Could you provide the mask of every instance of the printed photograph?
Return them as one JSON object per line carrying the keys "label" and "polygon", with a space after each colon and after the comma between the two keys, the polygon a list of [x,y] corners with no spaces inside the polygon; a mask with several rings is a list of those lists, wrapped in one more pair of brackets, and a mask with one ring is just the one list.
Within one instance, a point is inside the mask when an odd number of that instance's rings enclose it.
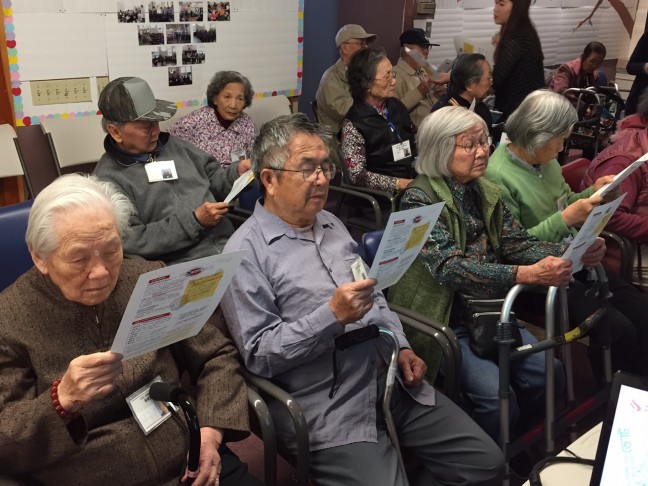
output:
{"label": "printed photograph", "polygon": [[166,34],[167,44],[174,44],[191,43],[190,24],[167,24]]}
{"label": "printed photograph", "polygon": [[152,58],[152,66],[156,67],[177,66],[176,47],[174,46],[166,46],[160,47],[153,48],[151,52]]}
{"label": "printed photograph", "polygon": [[118,22],[123,23],[144,23],[145,21],[144,5],[140,1],[134,0],[117,1],[118,13]]}
{"label": "printed photograph", "polygon": [[162,2],[149,2],[149,22],[174,22],[174,5],[173,1],[166,1]]}
{"label": "printed photograph", "polygon": [[181,66],[179,67],[169,67],[168,72],[169,86],[192,85],[192,68],[189,66]]}
{"label": "printed photograph", "polygon": [[204,46],[187,45],[182,47],[182,65],[201,64],[205,63],[205,50]]}
{"label": "printed photograph", "polygon": [[208,2],[208,21],[230,21],[230,2]]}
{"label": "printed photograph", "polygon": [[179,1],[179,22],[201,22],[204,20],[203,15],[203,2],[187,2]]}
{"label": "printed photograph", "polygon": [[212,43],[216,42],[216,28],[214,25],[206,24],[192,24],[192,43]]}
{"label": "printed photograph", "polygon": [[138,35],[139,45],[164,45],[164,26],[138,26]]}

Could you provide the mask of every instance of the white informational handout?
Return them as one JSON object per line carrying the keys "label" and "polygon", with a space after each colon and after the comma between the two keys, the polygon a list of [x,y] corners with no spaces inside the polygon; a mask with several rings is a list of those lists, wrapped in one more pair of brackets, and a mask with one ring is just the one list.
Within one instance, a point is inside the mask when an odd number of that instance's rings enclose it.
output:
{"label": "white informational handout", "polygon": [[612,182],[604,186],[595,192],[592,196],[598,196],[605,197],[606,194],[613,190],[621,184],[621,182],[631,174],[648,160],[648,153],[646,153],[618,174],[617,174]]}
{"label": "white informational handout", "polygon": [[405,47],[405,51],[417,64],[420,68],[424,70],[432,79],[436,81],[440,80],[439,74],[446,71],[439,70],[440,68],[432,64],[419,52],[415,50]]}
{"label": "white informational handout", "polygon": [[224,200],[225,203],[230,203],[248,184],[254,180],[254,172],[250,169],[240,176],[233,184],[231,192],[227,196]]}
{"label": "white informational handout", "polygon": [[225,291],[242,260],[245,251],[236,251],[176,264],[149,272],[140,276],[127,306],[110,351],[122,354],[124,359],[136,357],[193,336],[199,332],[217,307]]}
{"label": "white informational handout", "polygon": [[395,212],[391,214],[386,227],[368,276],[377,280],[376,290],[381,290],[395,284],[410,266],[426,241],[445,204],[441,202],[436,204]]}
{"label": "white informational handout", "polygon": [[568,248],[562,257],[571,260],[573,267],[573,273],[580,271],[584,267],[581,260],[583,255],[605,227],[608,222],[625,196],[624,194],[611,202],[601,205],[593,209]]}

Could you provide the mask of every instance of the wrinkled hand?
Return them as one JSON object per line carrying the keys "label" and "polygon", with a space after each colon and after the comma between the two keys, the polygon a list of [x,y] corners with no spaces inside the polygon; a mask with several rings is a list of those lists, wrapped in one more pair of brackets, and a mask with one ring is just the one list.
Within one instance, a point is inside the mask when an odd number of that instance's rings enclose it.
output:
{"label": "wrinkled hand", "polygon": [[348,283],[338,287],[329,302],[329,306],[334,315],[339,322],[344,325],[354,322],[360,319],[370,310],[374,303],[372,296],[374,287],[377,283],[375,279],[365,279],[359,281]]}
{"label": "wrinkled hand", "polygon": [[121,373],[122,369],[122,355],[108,351],[77,357],[71,361],[58,387],[58,396],[61,407],[66,411],[72,413],[77,412],[87,405],[96,400],[101,399],[111,393],[114,389],[114,383]]}
{"label": "wrinkled hand", "polygon": [[194,212],[198,220],[204,227],[209,228],[216,226],[227,214],[228,210],[228,204],[224,202],[217,202],[213,203],[209,202],[205,202],[199,207]]}
{"label": "wrinkled hand", "polygon": [[413,179],[401,178],[399,178],[398,181],[398,188],[401,189],[405,189],[409,184],[409,183],[413,181]]}
{"label": "wrinkled hand", "polygon": [[599,196],[593,196],[577,200],[565,208],[562,212],[562,218],[566,225],[571,228],[576,225],[581,224],[585,221],[594,208],[602,203],[603,199]]}
{"label": "wrinkled hand", "polygon": [[412,387],[420,385],[427,370],[427,366],[425,362],[414,353],[411,349],[405,348],[400,351],[398,358],[398,362],[406,385]]}
{"label": "wrinkled hand", "polygon": [[[614,180],[615,176],[613,175],[608,175],[597,179],[594,185],[594,189],[597,191]],[[610,192],[603,198],[603,202],[607,203],[616,199],[621,195],[621,187],[620,185]]]}
{"label": "wrinkled hand", "polygon": [[243,175],[246,172],[251,169],[251,163],[250,159],[245,159],[240,161],[237,170],[239,176]]}
{"label": "wrinkled hand", "polygon": [[516,283],[522,283],[549,286],[563,286],[569,284],[572,278],[572,272],[573,268],[570,260],[565,259],[552,256],[549,256],[532,265],[528,266],[519,266],[516,281]]}
{"label": "wrinkled hand", "polygon": [[[201,435],[201,442],[198,473],[193,482],[193,486],[210,486],[219,484],[219,475],[221,471],[221,458],[218,452],[223,436],[221,431],[208,427],[201,427],[200,431]],[[181,482],[185,483],[188,478],[188,471],[186,470]]]}
{"label": "wrinkled hand", "polygon": [[605,240],[599,236],[590,246],[587,251],[583,255],[581,260],[584,266],[588,266],[589,267],[594,266],[602,261],[603,257],[605,256],[606,248]]}

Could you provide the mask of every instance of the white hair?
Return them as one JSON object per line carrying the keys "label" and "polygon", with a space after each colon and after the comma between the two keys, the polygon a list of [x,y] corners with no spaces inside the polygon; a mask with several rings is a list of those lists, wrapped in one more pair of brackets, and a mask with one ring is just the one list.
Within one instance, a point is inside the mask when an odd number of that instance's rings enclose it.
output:
{"label": "white hair", "polygon": [[76,174],[68,174],[58,178],[40,192],[35,199],[30,212],[25,240],[31,250],[43,257],[47,256],[58,247],[55,225],[56,216],[72,209],[89,208],[99,208],[106,209],[114,216],[116,228],[121,237],[129,230],[129,218],[134,212],[134,208],[129,199],[116,188],[111,182],[103,181],[92,175]]}
{"label": "white hair", "polygon": [[465,108],[454,106],[446,106],[435,111],[427,116],[420,125],[416,137],[417,146],[419,154],[415,164],[415,169],[417,173],[426,175],[435,178],[451,175],[449,168],[455,149],[455,137],[460,134],[477,126],[481,127],[488,135],[488,127],[480,116]]}

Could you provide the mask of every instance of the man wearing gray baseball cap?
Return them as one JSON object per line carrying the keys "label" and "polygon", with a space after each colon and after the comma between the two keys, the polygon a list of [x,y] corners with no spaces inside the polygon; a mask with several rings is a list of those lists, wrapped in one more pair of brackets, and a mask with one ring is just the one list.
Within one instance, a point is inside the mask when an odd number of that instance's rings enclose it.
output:
{"label": "man wearing gray baseball cap", "polygon": [[103,116],[102,123],[107,135],[104,141],[105,152],[94,171],[99,178],[113,182],[134,204],[135,212],[130,219],[131,230],[124,237],[123,246],[125,254],[136,255],[149,260],[160,260],[169,263],[191,260],[221,252],[227,240],[235,230],[227,216],[228,204],[221,202],[230,191],[236,178],[250,168],[249,161],[234,163],[224,170],[216,159],[191,144],[160,130],[159,122],[171,118],[177,110],[174,103],[156,99],[148,83],[138,77],[121,77],[110,82],[101,93],[98,105]]}
{"label": "man wearing gray baseball cap", "polygon": [[318,119],[320,123],[327,125],[336,135],[340,130],[342,121],[353,103],[346,75],[346,70],[352,56],[372,43],[379,37],[375,34],[368,33],[358,24],[347,24],[340,29],[334,38],[339,51],[340,57],[336,63],[325,71],[322,77],[316,94]]}

